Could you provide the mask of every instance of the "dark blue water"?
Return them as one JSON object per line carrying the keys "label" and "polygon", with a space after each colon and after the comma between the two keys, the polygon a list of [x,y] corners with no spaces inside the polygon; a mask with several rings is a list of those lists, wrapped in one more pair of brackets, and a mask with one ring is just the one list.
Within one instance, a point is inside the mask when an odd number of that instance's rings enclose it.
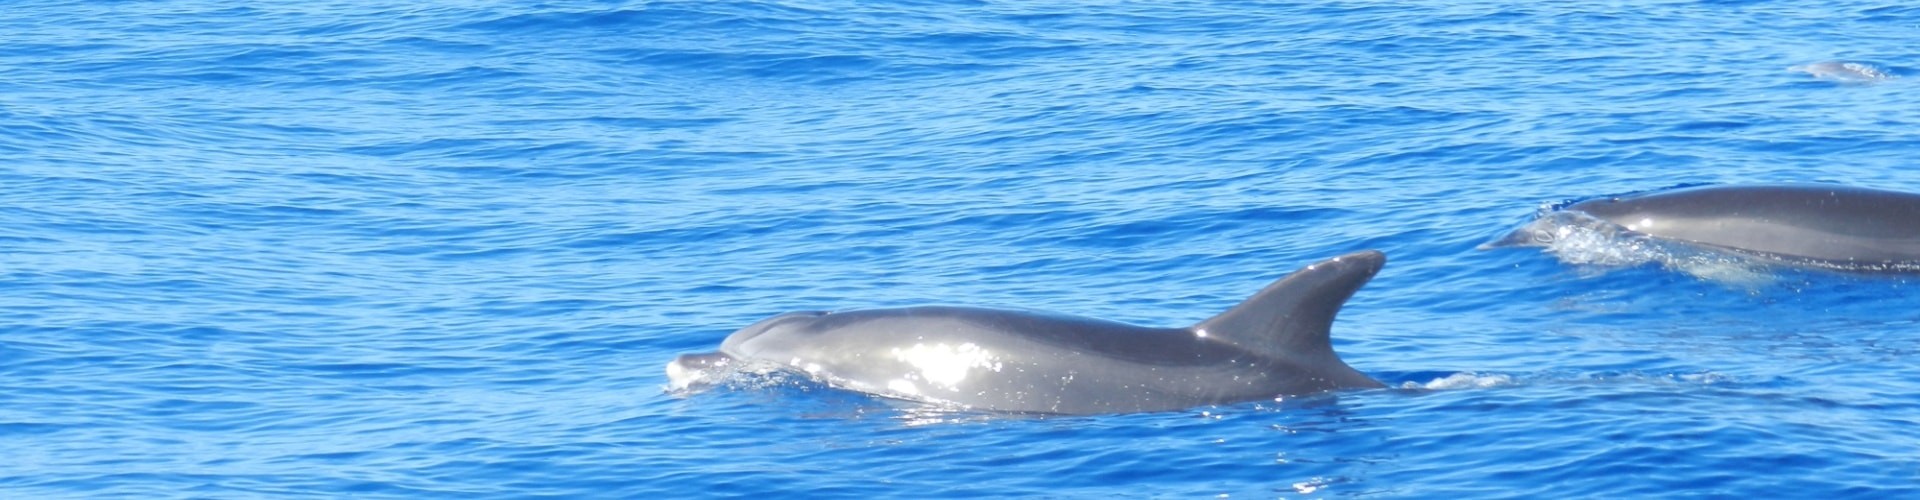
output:
{"label": "dark blue water", "polygon": [[[1920,314],[1912,280],[1792,273],[1738,286],[1652,266],[1594,270],[1532,250],[1474,251],[1550,202],[1688,183],[1829,182],[1920,192],[1920,113],[1910,84],[1920,9],[1893,2],[1631,1],[1600,5],[1583,2],[650,2],[446,3],[420,7],[324,0],[312,2],[13,2],[0,11],[0,454],[0,497],[387,497],[812,495],[849,497],[1066,496],[1902,497],[1920,494]],[[1188,325],[1226,308],[1286,271],[1325,257],[1374,247],[1392,260],[1334,324],[1336,347],[1352,366],[1398,388],[1158,413],[1080,417],[1003,416],[929,411],[775,376],[692,395],[667,392],[663,365],[679,352],[711,350],[731,330],[780,311],[951,303],[1038,309],[1152,325]],[[1786,67],[1833,59],[1875,63],[1907,78],[1867,84],[1823,81]]]}

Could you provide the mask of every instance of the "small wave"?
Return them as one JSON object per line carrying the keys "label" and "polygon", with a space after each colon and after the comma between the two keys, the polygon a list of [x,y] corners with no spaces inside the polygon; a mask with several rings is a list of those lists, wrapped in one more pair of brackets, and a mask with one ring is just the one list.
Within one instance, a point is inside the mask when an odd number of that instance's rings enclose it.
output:
{"label": "small wave", "polygon": [[1398,389],[1440,391],[1446,390],[1483,389],[1531,384],[1552,384],[1575,383],[1581,384],[1632,383],[1648,383],[1698,385],[1723,385],[1737,382],[1732,376],[1713,372],[1667,373],[1618,372],[1614,373],[1544,373],[1517,377],[1509,374],[1464,372],[1459,372],[1425,381],[1410,380],[1400,383]]}
{"label": "small wave", "polygon": [[1591,384],[1610,385],[1614,384],[1695,385],[1726,385],[1741,382],[1733,376],[1710,371],[1692,372],[1664,372],[1623,371],[1619,372],[1575,373],[1550,373],[1528,378],[1534,382],[1544,384],[1569,384],[1582,385]]}

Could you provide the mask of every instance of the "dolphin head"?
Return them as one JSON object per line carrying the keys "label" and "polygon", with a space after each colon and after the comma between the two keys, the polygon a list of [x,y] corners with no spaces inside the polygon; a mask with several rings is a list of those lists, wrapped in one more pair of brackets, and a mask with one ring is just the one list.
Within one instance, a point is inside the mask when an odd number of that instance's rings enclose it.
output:
{"label": "dolphin head", "polygon": [[1712,188],[1694,188],[1638,195],[1602,197],[1579,202],[1567,207],[1564,212],[1583,221],[1587,227],[1604,228],[1653,235],[1663,235],[1674,229],[1677,224],[1688,224],[1697,219],[1724,216],[1738,216],[1749,201],[1737,196],[1723,196],[1721,192]]}
{"label": "dolphin head", "polygon": [[1567,210],[1578,211],[1599,218],[1611,221],[1618,221],[1634,219],[1647,214],[1648,209],[1653,208],[1644,197],[1627,198],[1614,196],[1598,198],[1582,201],[1569,206]]}
{"label": "dolphin head", "polygon": [[1543,247],[1550,246],[1556,241],[1557,237],[1553,224],[1546,218],[1540,218],[1512,231],[1497,239],[1479,245],[1476,249],[1485,250],[1500,248],[1528,246],[1538,246]]}
{"label": "dolphin head", "polygon": [[781,314],[755,323],[730,334],[724,341],[719,352],[688,354],[679,355],[665,367],[672,390],[680,391],[700,388],[716,382],[741,361],[750,359],[747,354],[767,349],[769,343],[778,343],[795,337],[790,333],[804,332],[812,327],[815,319],[827,315],[827,311],[804,311]]}
{"label": "dolphin head", "polygon": [[728,353],[737,356],[748,354],[765,348],[764,344],[771,339],[789,339],[797,337],[793,333],[803,332],[815,325],[817,319],[829,315],[828,311],[797,311],[777,315],[760,321],[738,330],[726,337],[721,346],[721,352]]}
{"label": "dolphin head", "polygon": [[1635,222],[1652,216],[1640,214],[1641,207],[1630,204],[1621,204],[1608,200],[1591,200],[1541,214],[1538,218],[1496,239],[1477,246],[1479,250],[1527,246],[1549,248],[1554,248],[1570,241],[1590,241],[1618,237],[1623,230],[1631,231],[1642,225]]}

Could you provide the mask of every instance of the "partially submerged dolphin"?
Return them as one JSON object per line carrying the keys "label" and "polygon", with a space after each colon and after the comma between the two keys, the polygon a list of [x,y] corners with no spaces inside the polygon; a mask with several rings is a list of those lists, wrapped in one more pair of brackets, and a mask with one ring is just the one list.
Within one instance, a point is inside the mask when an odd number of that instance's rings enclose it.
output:
{"label": "partially submerged dolphin", "polygon": [[1277,281],[1224,313],[1187,328],[1152,328],[1088,318],[1030,312],[962,307],[920,307],[832,312],[797,312],[778,315],[738,330],[724,340],[718,353],[681,355],[666,367],[677,386],[730,365],[757,364],[803,373],[832,386],[889,397],[983,410],[1067,414],[1159,411],[1314,393],[1337,389],[1383,387],[1379,383],[1345,364],[1330,347],[1329,327],[1346,300],[1377,273],[1385,263],[1384,253],[1366,250],[1310,265]]}
{"label": "partially submerged dolphin", "polygon": [[1792,66],[1787,70],[1808,73],[1816,78],[1843,83],[1875,83],[1894,79],[1898,76],[1881,67],[1869,63],[1840,61],[1824,61],[1809,64]]}
{"label": "partially submerged dolphin", "polygon": [[1560,239],[1579,234],[1605,234],[1617,238],[1637,238],[1759,258],[1772,263],[1855,272],[1920,272],[1920,194],[1830,185],[1800,184],[1796,185],[1728,185],[1697,187],[1586,200],[1543,213],[1539,219],[1482,248],[1509,246],[1539,246],[1552,248]]}

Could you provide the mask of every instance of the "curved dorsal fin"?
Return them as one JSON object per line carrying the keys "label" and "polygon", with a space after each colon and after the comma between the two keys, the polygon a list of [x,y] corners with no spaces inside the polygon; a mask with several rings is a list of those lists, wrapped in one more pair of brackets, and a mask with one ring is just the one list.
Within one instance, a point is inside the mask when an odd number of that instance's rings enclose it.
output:
{"label": "curved dorsal fin", "polygon": [[1230,343],[1244,349],[1272,357],[1318,358],[1325,357],[1337,360],[1330,343],[1330,328],[1335,316],[1347,300],[1382,268],[1386,259],[1382,252],[1368,250],[1342,256],[1310,265],[1276,281],[1229,310],[1189,328],[1204,337]]}

